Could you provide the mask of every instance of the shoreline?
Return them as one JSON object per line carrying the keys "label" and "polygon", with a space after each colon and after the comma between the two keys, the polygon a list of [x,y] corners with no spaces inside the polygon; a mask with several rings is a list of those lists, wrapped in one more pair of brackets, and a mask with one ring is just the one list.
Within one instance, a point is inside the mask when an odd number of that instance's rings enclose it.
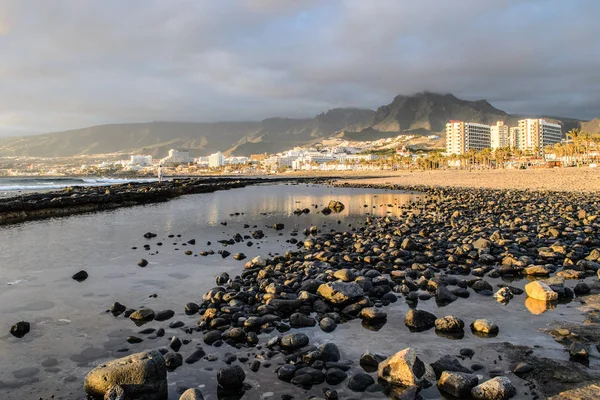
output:
{"label": "shoreline", "polygon": [[193,178],[177,179],[161,182],[137,183],[133,182],[106,186],[75,186],[55,191],[30,193],[12,197],[0,198],[0,226],[33,220],[67,216],[77,214],[102,211],[125,207],[163,202],[188,194],[210,193],[219,190],[226,190],[264,183],[277,183],[293,181],[298,182],[315,181],[315,179],[271,178],[217,178]]}

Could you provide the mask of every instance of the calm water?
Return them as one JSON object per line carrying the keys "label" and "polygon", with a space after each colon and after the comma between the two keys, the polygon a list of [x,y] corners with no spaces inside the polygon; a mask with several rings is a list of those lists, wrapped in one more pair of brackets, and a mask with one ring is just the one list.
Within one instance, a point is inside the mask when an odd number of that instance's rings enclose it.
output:
{"label": "calm water", "polygon": [[[133,352],[167,345],[172,335],[193,340],[180,351],[186,358],[202,340],[201,334],[187,335],[179,330],[168,329],[165,337],[130,345],[124,339],[140,331],[130,320],[104,313],[117,300],[132,309],[144,305],[156,310],[172,309],[177,313],[171,321],[151,323],[143,327],[167,327],[168,322],[180,320],[193,327],[199,316],[185,316],[183,308],[188,301],[200,302],[202,294],[215,285],[214,278],[224,270],[232,276],[241,273],[244,262],[218,256],[185,256],[184,251],[218,250],[223,248],[216,240],[230,238],[236,233],[246,234],[261,228],[268,237],[249,248],[243,242],[226,248],[232,253],[243,252],[250,258],[295,248],[285,242],[292,230],[325,225],[322,229],[343,229],[363,221],[366,213],[384,216],[401,212],[399,205],[416,200],[418,196],[379,190],[332,188],[323,186],[277,185],[252,187],[206,194],[185,196],[167,203],[0,227],[0,327],[5,334],[0,334],[0,399],[50,398],[84,399],[82,384],[84,375],[95,365],[105,360],[123,356],[117,349],[128,347]],[[461,299],[441,310],[433,300],[419,303],[419,307],[440,316],[452,314],[469,322],[477,318],[492,318],[500,325],[500,335],[494,339],[479,339],[466,330],[464,339],[458,342],[436,336],[434,332],[410,333],[402,321],[408,308],[402,299],[387,309],[389,322],[377,332],[363,328],[359,320],[341,325],[330,335],[317,329],[304,329],[316,344],[334,340],[341,349],[344,360],[354,360],[357,372],[359,355],[366,350],[390,354],[409,346],[415,347],[425,361],[432,362],[444,354],[456,354],[461,347],[483,348],[487,343],[508,341],[514,343],[544,346],[552,356],[563,357],[562,347],[537,330],[556,319],[579,321],[582,314],[570,312],[577,304],[561,305],[556,309],[534,317],[528,312],[522,295],[505,307],[493,299],[472,294],[469,300]],[[201,361],[193,365],[185,365],[169,375],[170,399],[177,399],[177,386],[201,386],[207,400],[216,399],[215,374],[224,363]],[[275,364],[256,373],[246,368],[248,381],[253,387],[243,398],[250,399],[269,398],[273,392],[295,394],[299,399],[305,396],[302,390],[276,380]],[[326,205],[332,199],[340,200],[347,206],[343,213],[326,216],[315,213],[299,216],[292,215],[294,209]],[[11,325],[21,319],[32,323],[32,331],[22,339],[13,338],[8,332]],[[72,280],[70,275],[83,268],[91,275],[82,284]],[[222,355],[231,350],[226,345],[218,349],[203,345],[205,352]],[[380,394],[352,394],[356,398],[385,398]],[[159,236],[149,242],[141,236],[148,230]],[[136,261],[143,257],[151,263],[145,268],[139,268]],[[338,389],[342,398],[351,396],[343,383]],[[276,222],[285,223],[284,231],[274,231],[271,227]],[[423,394],[429,398],[440,398],[433,388]],[[311,394],[320,395],[322,386],[312,388]],[[196,238],[196,246],[182,244]],[[142,250],[145,243],[151,243],[150,251]],[[482,351],[479,361],[488,361]],[[245,223],[258,228],[243,229]],[[486,278],[494,285],[501,281]],[[165,243],[161,248],[154,244],[159,241]],[[182,236],[168,239],[169,234]]]}

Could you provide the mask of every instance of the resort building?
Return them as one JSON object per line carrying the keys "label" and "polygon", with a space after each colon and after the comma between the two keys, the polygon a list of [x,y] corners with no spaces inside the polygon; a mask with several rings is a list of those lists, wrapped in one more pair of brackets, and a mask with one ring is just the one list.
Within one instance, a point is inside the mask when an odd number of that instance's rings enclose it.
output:
{"label": "resort building", "polygon": [[508,146],[512,149],[516,149],[518,146],[519,128],[517,127],[511,127],[509,130],[509,142]]}
{"label": "resort building", "polygon": [[167,157],[160,159],[160,163],[164,165],[164,164],[173,163],[173,164],[180,163],[186,163],[194,161],[191,159],[188,151],[178,151],[174,149],[170,149]]}
{"label": "resort building", "polygon": [[470,122],[451,120],[446,125],[446,145],[448,154],[464,154],[473,149],[478,151],[490,147],[491,143],[490,134],[490,126],[488,125]]}
{"label": "resort building", "polygon": [[219,151],[213,154],[211,154],[208,158],[208,166],[212,168],[216,168],[221,167],[225,165],[225,158],[223,154]]}
{"label": "resort building", "polygon": [[493,149],[509,147],[510,137],[509,127],[503,121],[499,121],[494,125],[490,126],[490,147]]}
{"label": "resort building", "polygon": [[517,148],[524,150],[535,151],[541,152],[546,146],[561,142],[562,137],[561,126],[562,125],[550,123],[542,119],[525,119],[518,122],[519,127]]}
{"label": "resort building", "polygon": [[130,160],[129,163],[130,166],[151,166],[152,164],[152,156],[148,155],[132,155]]}

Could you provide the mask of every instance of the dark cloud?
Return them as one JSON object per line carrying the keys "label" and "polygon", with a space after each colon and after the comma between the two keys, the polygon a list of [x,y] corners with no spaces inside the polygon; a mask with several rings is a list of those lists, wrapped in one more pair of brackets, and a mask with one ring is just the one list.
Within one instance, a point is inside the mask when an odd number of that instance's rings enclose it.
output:
{"label": "dark cloud", "polygon": [[585,118],[600,116],[600,29],[595,19],[600,13],[600,2],[593,0],[446,0],[328,0],[225,0],[144,0],[87,2],[76,0],[4,0],[0,5],[0,135],[52,131],[102,123],[159,120],[252,120],[272,116],[309,116],[335,106],[375,107],[389,102],[397,93],[408,94],[424,90],[450,92],[467,99],[485,98],[498,107],[514,113],[538,113]]}

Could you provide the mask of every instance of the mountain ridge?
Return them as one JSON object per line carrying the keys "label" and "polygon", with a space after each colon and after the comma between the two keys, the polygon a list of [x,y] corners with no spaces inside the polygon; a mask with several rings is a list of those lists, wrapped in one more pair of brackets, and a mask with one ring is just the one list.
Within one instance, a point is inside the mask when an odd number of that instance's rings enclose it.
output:
{"label": "mountain ridge", "polygon": [[[149,154],[155,157],[163,157],[171,147],[188,150],[195,156],[206,155],[219,151],[229,155],[247,155],[266,152],[275,153],[297,146],[306,145],[326,137],[334,136],[351,138],[355,140],[371,140],[403,134],[438,134],[444,131],[446,122],[450,119],[455,119],[492,124],[499,120],[514,126],[522,116],[511,114],[496,108],[485,99],[473,101],[460,99],[450,93],[442,94],[424,91],[411,95],[397,95],[389,104],[380,106],[375,110],[353,107],[334,108],[310,118],[292,118],[278,117],[266,118],[260,121],[206,122],[160,121],[133,123],[116,123],[30,136],[0,139],[0,156],[65,157],[122,152],[126,153]],[[569,118],[545,117],[563,124],[563,133],[574,127],[580,127],[585,121]]]}

